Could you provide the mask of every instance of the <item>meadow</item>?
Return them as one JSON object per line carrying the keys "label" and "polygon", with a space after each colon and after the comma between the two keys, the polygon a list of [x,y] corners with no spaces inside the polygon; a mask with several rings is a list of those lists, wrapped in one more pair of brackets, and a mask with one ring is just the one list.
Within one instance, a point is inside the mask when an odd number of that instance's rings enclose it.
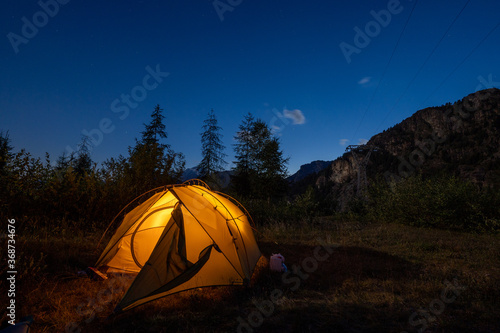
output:
{"label": "meadow", "polygon": [[[118,315],[110,315],[130,282],[124,278],[116,277],[103,281],[95,281],[77,274],[95,263],[105,244],[96,247],[103,230],[94,227],[84,231],[61,221],[56,227],[33,229],[29,221],[19,222],[17,234],[18,281],[16,301],[18,305],[17,316],[33,315],[32,331],[38,332],[317,332],[500,332],[500,310],[497,303],[500,298],[500,244],[498,235],[423,228],[396,223],[364,222],[338,217],[315,217],[312,221],[291,224],[276,222],[257,227],[256,236],[263,255],[254,272],[250,286],[203,288],[177,294],[148,303]],[[271,272],[268,263],[271,253],[280,253],[285,256],[288,273]],[[4,309],[2,324],[7,320]]]}

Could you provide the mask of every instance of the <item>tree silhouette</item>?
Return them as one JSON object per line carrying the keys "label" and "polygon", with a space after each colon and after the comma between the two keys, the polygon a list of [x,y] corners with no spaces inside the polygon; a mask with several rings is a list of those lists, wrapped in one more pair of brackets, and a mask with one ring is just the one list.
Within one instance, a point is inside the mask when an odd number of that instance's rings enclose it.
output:
{"label": "tree silhouette", "polygon": [[200,174],[200,178],[206,180],[210,179],[214,181],[214,177],[216,173],[224,170],[224,166],[228,163],[223,159],[227,156],[224,152],[225,147],[222,142],[222,134],[220,133],[222,129],[218,124],[213,108],[209,113],[207,119],[204,121],[203,130],[201,134],[202,152],[202,159],[197,168]]}
{"label": "tree silhouette", "polygon": [[7,172],[7,165],[8,161],[13,157],[12,151],[13,147],[10,144],[10,140],[8,132],[4,133],[4,131],[0,132],[0,175],[5,175],[3,174]]}
{"label": "tree silhouette", "polygon": [[282,195],[286,192],[286,183],[285,179],[287,172],[286,164],[288,163],[288,158],[283,158],[283,153],[280,149],[280,143],[278,138],[273,135],[268,125],[259,119],[255,120],[251,114],[247,114],[240,126],[235,138],[237,142],[234,147],[236,160],[234,169],[235,173],[232,178],[234,188],[239,195],[260,198],[265,198],[278,197]]}
{"label": "tree silhouette", "polygon": [[166,126],[163,123],[164,118],[161,107],[157,104],[151,115],[151,122],[148,124],[144,124],[145,129],[141,134],[141,140],[136,140],[135,147],[129,147],[129,158],[124,161],[125,164],[124,169],[131,187],[135,189],[135,194],[138,195],[152,188],[177,182],[179,180],[184,168],[184,156],[180,153],[175,153],[169,144],[163,143],[159,140],[167,138]]}
{"label": "tree silhouette", "polygon": [[244,118],[243,122],[239,126],[239,130],[234,137],[237,142],[234,146],[235,155],[236,161],[234,162],[235,166],[233,169],[234,173],[231,177],[232,185],[237,193],[242,196],[249,196],[251,191],[251,179],[254,169],[252,168],[253,158],[252,159],[253,149],[252,128],[254,121],[254,116],[249,112]]}
{"label": "tree silhouette", "polygon": [[83,136],[81,141],[79,145],[78,144],[78,149],[74,163],[74,170],[78,175],[82,176],[86,173],[90,173],[91,171],[93,162],[91,158],[90,153],[92,145],[88,136]]}
{"label": "tree silhouette", "polygon": [[163,119],[165,118],[162,113],[163,109],[160,108],[159,104],[157,104],[151,116],[151,122],[148,124],[143,124],[145,127],[145,131],[141,132],[142,138],[142,143],[147,144],[159,143],[159,139],[167,139],[166,127],[163,123]]}

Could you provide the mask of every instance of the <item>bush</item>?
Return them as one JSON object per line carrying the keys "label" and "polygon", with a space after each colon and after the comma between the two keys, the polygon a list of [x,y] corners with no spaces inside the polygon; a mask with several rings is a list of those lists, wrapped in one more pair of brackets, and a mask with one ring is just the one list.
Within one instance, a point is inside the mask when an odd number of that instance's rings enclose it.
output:
{"label": "bush", "polygon": [[247,209],[256,225],[263,226],[277,224],[287,226],[301,224],[309,224],[313,223],[315,217],[319,216],[319,208],[320,204],[317,197],[317,194],[311,185],[303,194],[299,195],[294,199],[289,198],[275,199],[253,198],[239,198],[238,201]]}
{"label": "bush", "polygon": [[370,218],[387,222],[394,221],[410,225],[426,227],[434,227],[446,229],[487,232],[500,230],[500,196],[497,191],[486,189],[481,190],[475,185],[452,176],[436,176],[426,179],[419,175],[414,175],[398,183],[388,184],[379,178],[370,188],[369,193],[370,201],[368,207],[368,214]]}

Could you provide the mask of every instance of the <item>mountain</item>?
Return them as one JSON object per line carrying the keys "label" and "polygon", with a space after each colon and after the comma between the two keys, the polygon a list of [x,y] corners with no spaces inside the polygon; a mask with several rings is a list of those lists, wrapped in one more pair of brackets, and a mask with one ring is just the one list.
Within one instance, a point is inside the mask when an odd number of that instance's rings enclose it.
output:
{"label": "mountain", "polygon": [[[500,188],[500,115],[500,89],[493,88],[476,92],[465,97],[461,100],[438,107],[431,107],[418,111],[398,124],[374,136],[368,141],[367,145],[378,147],[371,154],[366,170],[367,177],[369,181],[382,176],[388,181],[397,181],[417,172],[427,175],[441,173],[452,174],[477,184],[482,187]],[[326,197],[337,204],[336,209],[343,210],[356,192],[357,184],[357,169],[352,153],[345,153],[312,179],[307,180],[313,185]]]}
{"label": "mountain", "polygon": [[321,171],[328,167],[332,162],[333,161],[329,161],[317,160],[310,163],[302,165],[301,166],[297,172],[287,178],[288,182],[293,183],[300,181],[305,178],[311,174],[320,172]]}
{"label": "mountain", "polygon": [[[210,184],[208,185],[214,188],[212,189],[220,190],[225,188],[229,186],[230,182],[230,178],[233,173],[232,169],[227,171],[222,171],[217,173],[216,185],[214,184]],[[185,169],[184,173],[183,173],[181,178],[182,182],[187,181],[192,179],[196,179],[200,177],[200,174],[196,167],[192,167],[194,168],[189,168]]]}
{"label": "mountain", "polygon": [[184,182],[188,180],[195,179],[199,177],[199,172],[196,167],[192,167],[194,168],[189,168],[185,169],[181,177],[181,181]]}

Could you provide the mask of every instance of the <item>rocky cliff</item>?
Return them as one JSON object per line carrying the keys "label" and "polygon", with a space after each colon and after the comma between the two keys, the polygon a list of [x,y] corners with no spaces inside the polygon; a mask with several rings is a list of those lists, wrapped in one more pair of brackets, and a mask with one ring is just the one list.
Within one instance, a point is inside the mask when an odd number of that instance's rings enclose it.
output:
{"label": "rocky cliff", "polygon": [[[463,179],[471,181],[481,186],[500,188],[500,90],[493,88],[471,94],[453,104],[449,103],[439,107],[433,107],[420,110],[400,123],[372,137],[367,144],[380,148],[373,152],[367,167],[367,175],[369,180],[379,176],[383,177],[388,181],[397,181],[417,172],[427,175],[438,173],[454,174]],[[337,202],[337,209],[343,210],[356,191],[357,181],[357,170],[351,153],[346,153],[332,162],[330,166],[309,181],[328,197]]]}

